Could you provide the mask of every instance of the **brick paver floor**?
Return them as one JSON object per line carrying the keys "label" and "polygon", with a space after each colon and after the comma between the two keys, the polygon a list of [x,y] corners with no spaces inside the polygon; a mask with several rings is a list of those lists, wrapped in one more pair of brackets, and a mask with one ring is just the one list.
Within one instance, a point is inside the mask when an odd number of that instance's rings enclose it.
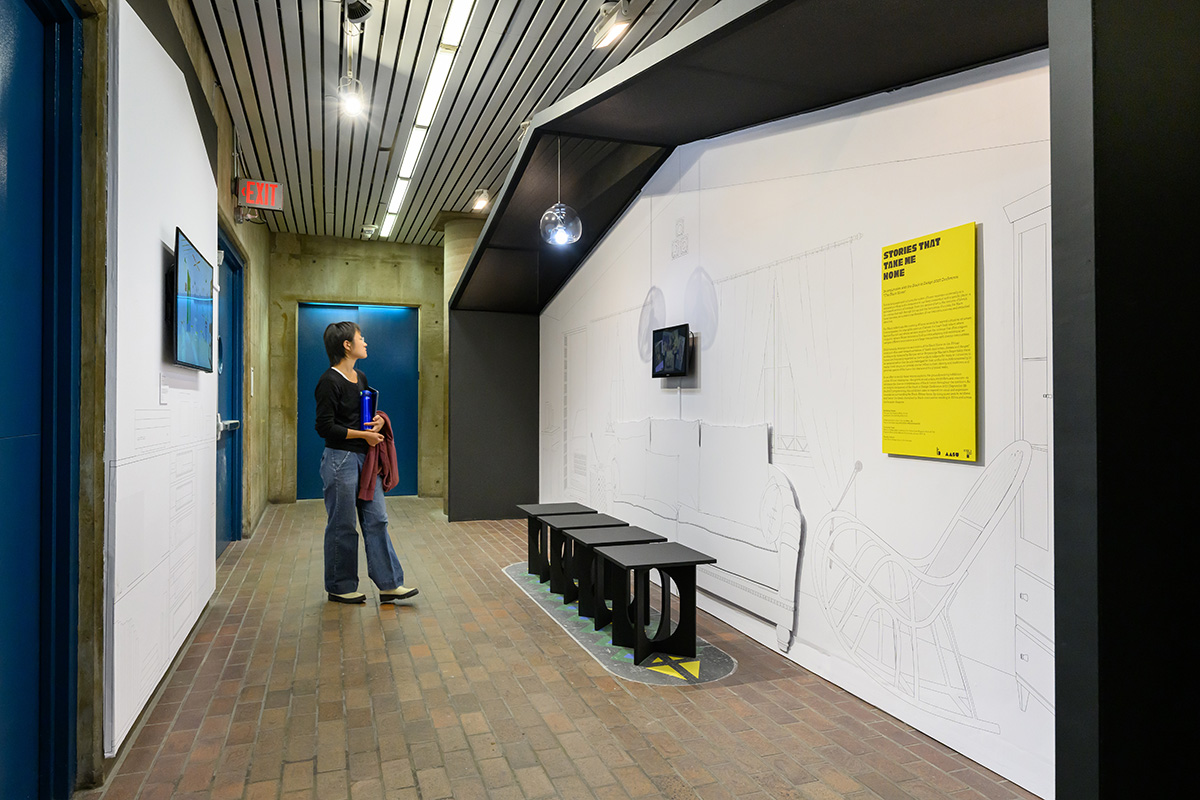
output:
{"label": "brick paver floor", "polygon": [[500,572],[503,566],[524,560],[525,521],[447,523],[438,499],[390,498],[391,531],[410,583],[422,591],[413,605],[380,605],[360,563],[366,606],[327,603],[322,581],[323,506],[318,500],[270,507],[252,539],[231,545],[218,561],[217,593],[105,787],[77,795],[77,800],[143,798],[365,800],[421,798],[807,798],[811,800],[898,798],[1032,798],[1018,787],[701,612],[700,634],[738,659],[738,671],[718,683],[658,688],[613,678]]}

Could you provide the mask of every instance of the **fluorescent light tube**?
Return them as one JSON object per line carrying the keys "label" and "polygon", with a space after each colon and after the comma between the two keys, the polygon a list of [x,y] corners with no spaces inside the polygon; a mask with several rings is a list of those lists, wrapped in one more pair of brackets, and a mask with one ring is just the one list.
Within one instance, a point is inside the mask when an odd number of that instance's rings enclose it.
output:
{"label": "fluorescent light tube", "polygon": [[388,213],[385,217],[380,233],[380,238],[386,239],[390,237],[398,217],[398,215],[393,213]]}
{"label": "fluorescent light tube", "polygon": [[399,172],[400,177],[404,179],[411,178],[427,133],[427,128],[414,127],[411,133],[404,153]]}
{"label": "fluorescent light tube", "polygon": [[397,214],[401,206],[409,184],[409,180],[400,178],[396,181],[388,207],[388,214],[393,216]]}
{"label": "fluorescent light tube", "polygon": [[443,47],[439,47],[419,106],[415,123],[419,127],[429,127],[447,80],[454,57],[454,50]]}
{"label": "fluorescent light tube", "polygon": [[447,46],[457,48],[460,44],[474,4],[474,0],[454,0],[449,11],[443,31],[441,43]]}

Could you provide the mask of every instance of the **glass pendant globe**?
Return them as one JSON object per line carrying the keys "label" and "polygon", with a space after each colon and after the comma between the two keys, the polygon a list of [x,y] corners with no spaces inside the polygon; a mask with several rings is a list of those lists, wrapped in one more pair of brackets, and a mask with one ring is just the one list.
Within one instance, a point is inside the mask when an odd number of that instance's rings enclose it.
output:
{"label": "glass pendant globe", "polygon": [[549,208],[542,216],[540,223],[540,230],[543,240],[553,245],[564,245],[572,243],[578,240],[582,233],[582,223],[578,214],[571,208],[560,202]]}

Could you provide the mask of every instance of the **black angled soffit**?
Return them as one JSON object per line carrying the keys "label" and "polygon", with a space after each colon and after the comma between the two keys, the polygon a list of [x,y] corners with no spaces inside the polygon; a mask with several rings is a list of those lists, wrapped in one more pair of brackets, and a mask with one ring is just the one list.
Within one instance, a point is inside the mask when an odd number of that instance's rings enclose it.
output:
{"label": "black angled soffit", "polygon": [[[540,314],[676,146],[943,76],[1048,46],[1047,0],[725,0],[624,63],[535,116],[452,297],[450,308]],[[539,216],[557,199],[556,163],[561,146],[562,200],[579,212],[584,224],[583,238],[571,246],[557,247],[541,243],[538,233]]]}

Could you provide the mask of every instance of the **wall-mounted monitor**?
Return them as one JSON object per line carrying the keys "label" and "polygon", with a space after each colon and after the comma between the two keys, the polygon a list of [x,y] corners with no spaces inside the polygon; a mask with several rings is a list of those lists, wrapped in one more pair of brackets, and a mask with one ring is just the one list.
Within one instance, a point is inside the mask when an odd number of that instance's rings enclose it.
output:
{"label": "wall-mounted monitor", "polygon": [[689,368],[690,342],[689,324],[683,324],[652,331],[652,378],[662,378],[687,376]]}
{"label": "wall-mounted monitor", "polygon": [[213,268],[178,227],[176,233],[175,260],[170,279],[168,324],[171,354],[175,363],[190,368],[209,372],[213,370]]}

